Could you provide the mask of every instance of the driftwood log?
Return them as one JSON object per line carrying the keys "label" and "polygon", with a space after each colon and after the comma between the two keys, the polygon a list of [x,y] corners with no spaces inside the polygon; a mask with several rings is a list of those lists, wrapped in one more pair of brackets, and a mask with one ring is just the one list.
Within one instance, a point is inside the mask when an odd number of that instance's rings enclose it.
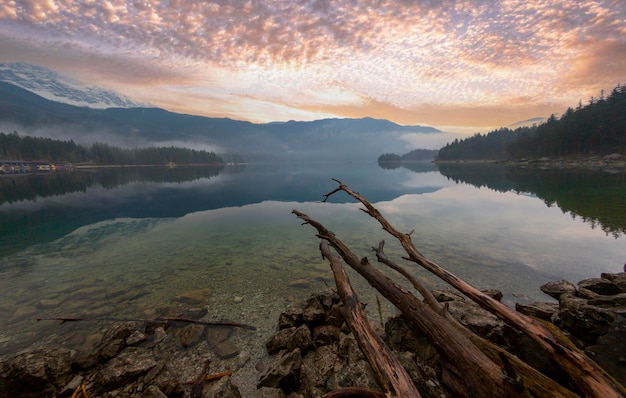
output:
{"label": "driftwood log", "polygon": [[421,397],[406,371],[381,338],[374,332],[365,312],[352,288],[348,277],[338,258],[331,253],[327,241],[322,241],[320,248],[323,255],[330,262],[339,295],[343,303],[342,312],[358,343],[372,367],[384,391],[392,392],[394,396],[403,397]]}
{"label": "driftwood log", "polygon": [[[359,258],[339,239],[320,223],[297,211],[292,211],[296,216],[315,228],[319,237],[337,252],[342,259],[362,276],[405,315],[411,324],[422,332],[439,352],[443,365],[442,382],[455,396],[466,397],[486,396],[497,397],[553,396],[568,397],[626,397],[626,390],[581,351],[575,348],[561,332],[538,321],[517,312],[480,291],[424,256],[417,250],[411,240],[411,233],[400,233],[363,197],[338,180],[334,180],[339,184],[337,188],[324,196],[324,201],[337,192],[343,191],[356,199],[366,207],[363,211],[378,221],[385,230],[399,241],[407,254],[405,259],[418,264],[433,273],[487,310],[526,334],[538,343],[547,357],[570,378],[574,391],[559,384],[507,352],[467,330],[449,316],[444,307],[435,301],[416,280],[384,256],[381,243],[376,251],[378,260],[406,276],[425,299],[421,300],[374,268],[366,258]],[[387,396],[403,396],[393,389],[387,381],[381,381],[381,377],[392,379],[397,377],[397,370],[391,369],[386,376],[379,376],[380,384]],[[342,266],[329,253],[324,253],[334,271]]]}

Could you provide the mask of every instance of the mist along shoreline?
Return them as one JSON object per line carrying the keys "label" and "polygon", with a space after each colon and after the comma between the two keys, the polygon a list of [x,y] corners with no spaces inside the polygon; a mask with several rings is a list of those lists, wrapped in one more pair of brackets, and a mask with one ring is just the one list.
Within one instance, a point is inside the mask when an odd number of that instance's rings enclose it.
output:
{"label": "mist along shoreline", "polygon": [[225,165],[228,163],[189,163],[181,164],[171,162],[173,163],[161,164],[97,164],[83,164],[73,165],[74,169],[87,169],[110,168],[125,168],[148,167],[163,167],[167,168],[184,167],[220,167]]}
{"label": "mist along shoreline", "polygon": [[[37,161],[9,161],[3,160],[0,166],[0,176],[20,176],[36,174],[66,173],[78,170],[104,169],[113,168],[169,168],[169,169],[181,167],[223,167],[229,165],[241,165],[247,163],[228,163],[224,162],[220,163],[174,163],[174,162],[155,164],[98,164],[84,163],[74,164],[67,162]],[[9,168],[5,166],[5,163],[15,163],[21,165]]]}

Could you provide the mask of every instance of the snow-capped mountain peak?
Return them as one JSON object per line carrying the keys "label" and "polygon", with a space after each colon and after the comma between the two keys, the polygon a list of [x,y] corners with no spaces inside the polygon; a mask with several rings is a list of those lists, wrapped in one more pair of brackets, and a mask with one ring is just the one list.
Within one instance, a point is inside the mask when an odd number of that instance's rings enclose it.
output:
{"label": "snow-capped mountain peak", "polygon": [[95,86],[88,86],[83,83],[61,75],[49,69],[39,66],[23,63],[0,63],[0,81],[12,84],[34,93],[46,99],[72,105],[99,109],[114,108],[152,107],[152,104],[137,102],[127,97],[110,90]]}

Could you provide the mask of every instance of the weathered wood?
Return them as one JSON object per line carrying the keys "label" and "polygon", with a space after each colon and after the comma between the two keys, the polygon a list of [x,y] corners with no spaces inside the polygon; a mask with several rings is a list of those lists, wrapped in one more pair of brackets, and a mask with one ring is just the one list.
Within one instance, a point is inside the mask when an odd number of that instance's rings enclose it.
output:
{"label": "weathered wood", "polygon": [[374,248],[373,249],[376,254],[378,261],[386,265],[402,275],[408,280],[424,299],[425,303],[438,313],[444,315],[445,311],[444,307],[438,302],[430,290],[426,289],[420,282],[403,268],[388,258],[384,252],[384,240],[380,240],[378,247]]}
{"label": "weathered wood", "polygon": [[440,305],[431,293],[403,268],[392,261],[384,253],[384,241],[381,241],[375,251],[379,261],[396,271],[406,278],[424,298],[424,302],[447,319],[464,334],[483,352],[503,370],[504,375],[511,383],[520,383],[527,388],[529,393],[533,396],[549,396],[553,398],[575,398],[579,396],[546,376],[507,351],[487,340],[473,333],[451,316],[444,306]]}
{"label": "weathered wood", "polygon": [[446,376],[445,380],[447,388],[454,392],[457,397],[506,397],[519,396],[514,387],[506,381],[500,368],[477,348],[473,344],[466,336],[454,327],[444,318],[410,293],[374,268],[366,258],[360,259],[353,253],[330,231],[326,229],[323,225],[297,210],[291,211],[306,223],[314,227],[318,232],[318,237],[327,241],[337,251],[344,261],[361,275],[376,289],[404,313],[412,324],[419,328],[438,351],[445,364]]}
{"label": "weathered wood", "polygon": [[535,340],[546,353],[571,379],[586,397],[610,398],[626,397],[626,389],[617,382],[582,352],[571,347],[564,335],[552,332],[541,323],[510,308],[480,291],[436,263],[428,259],[419,252],[412,242],[409,234],[399,232],[383,217],[379,211],[357,192],[353,191],[340,181],[334,178],[339,185],[336,189],[325,195],[325,201],[336,192],[343,191],[356,199],[366,207],[363,211],[378,221],[384,230],[396,238],[400,243],[408,255],[406,259],[414,262],[436,275],[471,299],[482,307]]}
{"label": "weathered wood", "polygon": [[54,317],[50,318],[39,318],[35,321],[48,321],[52,320],[61,321],[61,324],[68,322],[91,321],[103,321],[126,322],[148,322],[187,323],[206,326],[233,327],[242,328],[252,330],[256,330],[256,326],[230,321],[202,321],[178,317],[160,317],[153,319],[123,318],[109,317]]}
{"label": "weathered wood", "polygon": [[326,393],[321,397],[324,398],[381,398],[385,398],[385,395],[379,391],[366,388],[354,387],[348,387]]}
{"label": "weathered wood", "polygon": [[420,395],[409,376],[398,360],[380,337],[374,331],[357,297],[352,288],[348,277],[338,258],[331,253],[327,241],[321,241],[320,249],[324,257],[330,262],[338,293],[343,303],[341,310],[361,349],[368,360],[385,394],[389,396],[419,398]]}

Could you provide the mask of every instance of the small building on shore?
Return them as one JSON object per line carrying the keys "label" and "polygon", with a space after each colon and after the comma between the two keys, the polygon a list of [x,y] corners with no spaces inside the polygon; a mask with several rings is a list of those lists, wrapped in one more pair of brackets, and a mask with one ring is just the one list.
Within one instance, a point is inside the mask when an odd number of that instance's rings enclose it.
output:
{"label": "small building on shore", "polygon": [[20,173],[41,172],[64,171],[72,171],[73,167],[72,163],[66,162],[52,162],[45,160],[30,161],[18,160],[0,160],[0,174],[15,174]]}
{"label": "small building on shore", "polygon": [[31,161],[30,163],[31,167],[31,171],[36,172],[46,172],[55,170],[54,164],[48,161],[44,160],[38,160],[36,161]]}
{"label": "small building on shore", "polygon": [[21,173],[25,173],[30,171],[30,166],[28,162],[21,160],[0,160],[0,174],[8,174]]}

